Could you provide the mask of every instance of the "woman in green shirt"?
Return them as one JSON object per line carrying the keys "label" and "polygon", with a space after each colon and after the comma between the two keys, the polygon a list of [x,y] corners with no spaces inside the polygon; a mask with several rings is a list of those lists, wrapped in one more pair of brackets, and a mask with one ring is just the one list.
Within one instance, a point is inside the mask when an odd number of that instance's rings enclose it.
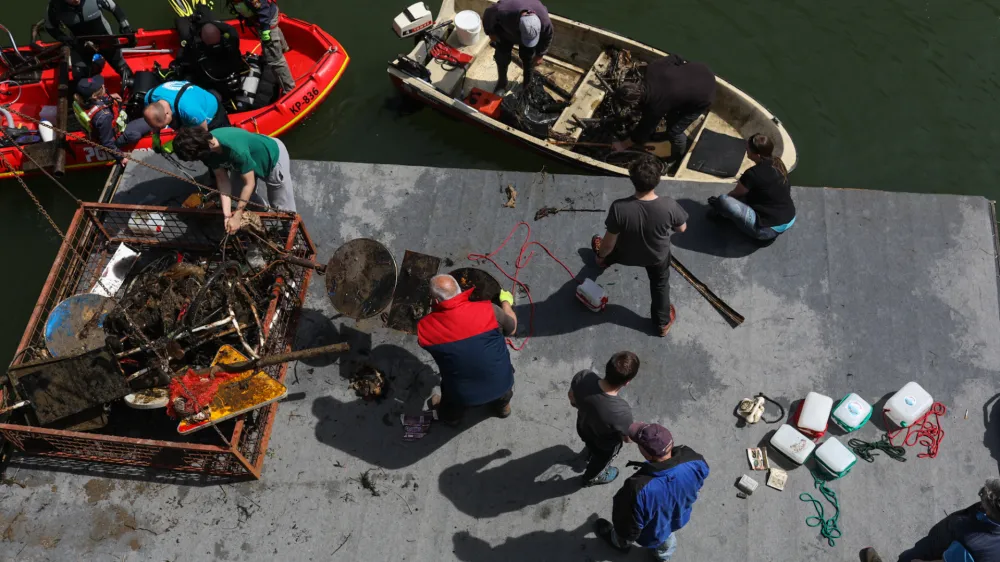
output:
{"label": "woman in green shirt", "polygon": [[[208,131],[198,127],[188,127],[179,130],[173,142],[174,152],[178,158],[187,161],[201,160],[215,175],[221,196],[227,232],[234,233],[239,230],[244,210],[257,190],[257,179],[262,180],[266,190],[266,200],[261,193],[257,195],[266,201],[267,205],[277,210],[295,212],[296,208],[290,173],[290,159],[284,144],[279,140],[233,127],[225,127]],[[233,186],[239,186],[235,211],[232,208]]]}

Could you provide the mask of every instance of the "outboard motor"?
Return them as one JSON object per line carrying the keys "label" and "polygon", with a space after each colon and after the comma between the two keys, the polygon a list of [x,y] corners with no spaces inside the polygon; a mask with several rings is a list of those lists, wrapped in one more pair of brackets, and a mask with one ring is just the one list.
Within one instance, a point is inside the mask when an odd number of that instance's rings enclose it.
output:
{"label": "outboard motor", "polygon": [[432,14],[426,4],[421,1],[410,6],[405,10],[394,18],[393,23],[393,28],[396,34],[401,38],[405,38],[420,32],[431,27],[434,23]]}

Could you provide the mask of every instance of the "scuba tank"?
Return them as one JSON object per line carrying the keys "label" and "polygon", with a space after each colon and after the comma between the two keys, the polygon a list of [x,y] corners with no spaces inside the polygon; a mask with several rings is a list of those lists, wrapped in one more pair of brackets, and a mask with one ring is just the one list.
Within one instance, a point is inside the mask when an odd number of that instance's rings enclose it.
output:
{"label": "scuba tank", "polygon": [[246,63],[249,69],[245,75],[242,82],[242,94],[234,100],[237,106],[240,111],[245,111],[253,108],[261,80],[262,70],[257,57],[247,57]]}
{"label": "scuba tank", "polygon": [[145,106],[145,97],[148,92],[153,89],[162,82],[156,72],[150,71],[139,71],[134,74],[134,78],[130,93],[126,101],[126,110],[129,116],[133,118],[137,118],[142,115],[143,110]]}

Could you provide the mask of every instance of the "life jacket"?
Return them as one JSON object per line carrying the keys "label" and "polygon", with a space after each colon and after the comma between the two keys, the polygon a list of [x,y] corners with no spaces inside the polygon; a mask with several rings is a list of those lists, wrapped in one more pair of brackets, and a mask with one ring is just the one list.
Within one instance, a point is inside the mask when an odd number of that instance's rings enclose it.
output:
{"label": "life jacket", "polygon": [[277,3],[273,0],[227,0],[227,2],[230,12],[236,15],[242,25],[247,25],[254,29],[271,29],[276,23],[278,10]]}
{"label": "life jacket", "polygon": [[[111,98],[105,98],[105,100],[97,102],[87,108],[82,107],[77,100],[73,100],[73,108],[74,114],[78,121],[87,133],[92,136],[93,132],[92,121],[95,116],[102,111],[110,111],[115,118],[113,130],[116,138],[124,132],[128,119],[127,114],[120,106],[118,102]],[[110,99],[110,106],[107,102]]]}

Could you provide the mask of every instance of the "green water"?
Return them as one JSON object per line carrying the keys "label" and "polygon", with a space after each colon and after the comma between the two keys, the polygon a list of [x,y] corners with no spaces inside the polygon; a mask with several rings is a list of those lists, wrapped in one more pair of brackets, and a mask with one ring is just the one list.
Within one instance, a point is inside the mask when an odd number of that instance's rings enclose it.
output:
{"label": "green water", "polygon": [[[799,150],[799,164],[792,177],[795,184],[923,192],[947,192],[997,197],[997,155],[1000,150],[1000,76],[1000,1],[949,0],[943,1],[820,2],[800,0],[720,0],[705,2],[550,0],[550,11],[624,34],[632,38],[701,61],[768,107],[786,124]],[[412,0],[351,2],[280,0],[285,13],[317,23],[341,41],[352,58],[350,67],[324,104],[284,138],[294,158],[501,169],[567,171],[571,170],[430,111],[401,115],[385,72],[385,62],[411,45],[393,36],[390,20]],[[16,182],[4,181],[0,190],[0,234],[9,244],[2,254],[11,266],[0,284],[8,298],[4,323],[0,326],[0,358],[12,355],[58,246],[57,240]],[[135,27],[159,28],[172,26],[173,14],[164,0],[119,0]],[[69,222],[75,204],[39,179],[30,180],[45,206],[61,225]],[[23,41],[31,23],[43,16],[44,2],[36,0],[0,18]],[[67,182],[80,198],[94,199],[100,191],[104,172],[72,176]]]}

